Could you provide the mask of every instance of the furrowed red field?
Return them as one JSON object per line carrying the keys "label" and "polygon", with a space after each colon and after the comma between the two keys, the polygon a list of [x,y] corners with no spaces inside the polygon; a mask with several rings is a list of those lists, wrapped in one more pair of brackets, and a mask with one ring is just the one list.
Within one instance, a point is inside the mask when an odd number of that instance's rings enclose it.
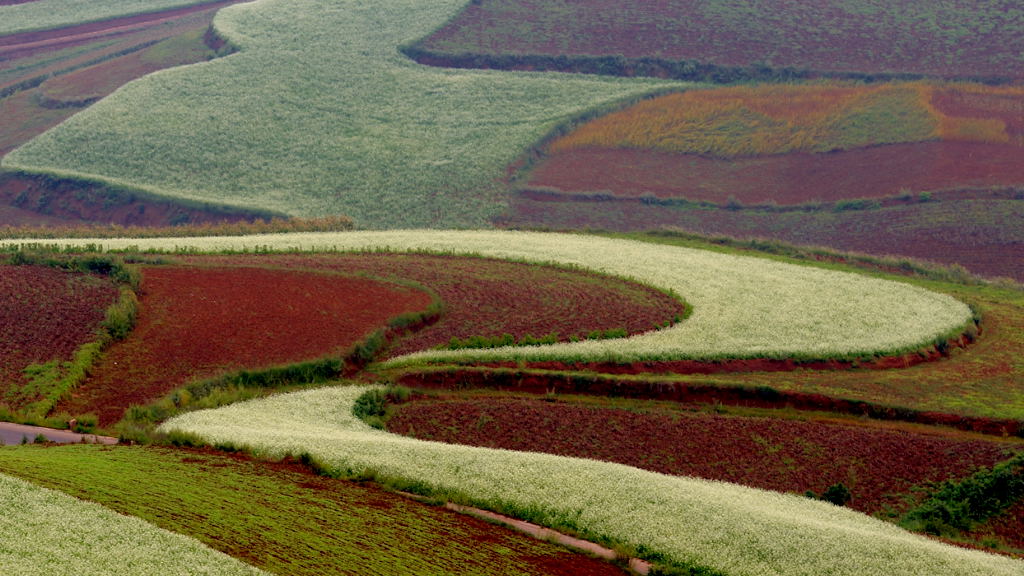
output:
{"label": "furrowed red field", "polygon": [[18,408],[38,399],[24,371],[30,366],[70,361],[78,347],[90,341],[104,318],[105,309],[116,300],[117,291],[112,283],[101,277],[39,266],[18,266],[0,262],[0,388],[3,392],[0,404]]}
{"label": "furrowed red field", "polygon": [[1019,80],[1024,77],[1024,61],[1021,56],[1024,20],[1018,5],[1009,0],[942,0],[926,3],[904,0],[873,2],[839,0],[736,2],[653,0],[625,3],[606,0],[575,0],[553,3],[530,0],[484,0],[470,3],[457,17],[415,45],[417,58],[442,65],[580,70],[603,73],[668,75],[701,80],[771,79],[823,73],[858,78],[923,75],[951,78],[995,78]]}

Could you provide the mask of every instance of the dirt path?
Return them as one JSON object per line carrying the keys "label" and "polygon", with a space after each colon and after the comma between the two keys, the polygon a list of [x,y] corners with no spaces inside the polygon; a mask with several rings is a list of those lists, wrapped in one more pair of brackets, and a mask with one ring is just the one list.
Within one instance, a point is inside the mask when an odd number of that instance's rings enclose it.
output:
{"label": "dirt path", "polygon": [[24,442],[33,442],[36,437],[41,434],[49,441],[60,443],[81,443],[118,444],[117,438],[88,434],[80,434],[66,430],[62,430],[4,422],[0,422],[0,444],[7,445],[15,445]]}

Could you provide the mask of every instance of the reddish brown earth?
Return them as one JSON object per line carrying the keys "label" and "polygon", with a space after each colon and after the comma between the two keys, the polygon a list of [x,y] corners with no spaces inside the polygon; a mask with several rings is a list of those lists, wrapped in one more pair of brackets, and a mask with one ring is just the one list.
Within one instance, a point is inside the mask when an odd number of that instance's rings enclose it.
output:
{"label": "reddish brown earth", "polygon": [[529,175],[526,186],[550,188],[566,193],[602,193],[628,198],[651,196],[662,198],[683,198],[695,202],[787,205],[894,196],[904,192],[916,192],[950,188],[1008,186],[1024,183],[1024,154],[1019,146],[965,142],[923,142],[865,148],[822,154],[789,154],[727,160],[643,150],[587,149],[552,154],[544,158]]}
{"label": "reddish brown earth", "polygon": [[519,398],[481,396],[461,399],[417,400],[397,406],[387,425],[390,431],[429,440],[488,447],[541,452],[617,462],[668,474],[696,476],[785,492],[821,492],[829,486],[841,482],[854,494],[849,506],[867,513],[883,512],[887,507],[900,508],[914,486],[970,475],[977,467],[992,465],[1023,449],[1023,445],[946,433],[915,433],[898,429],[830,422],[732,416],[675,410],[639,412],[626,409]]}
{"label": "reddish brown earth", "polygon": [[994,536],[1007,544],[1019,550],[1024,552],[1024,502],[1019,502],[1000,515],[991,519],[982,527],[971,534],[980,540],[989,535]]}
{"label": "reddish brown earth", "polygon": [[364,273],[379,277],[412,280],[436,292],[445,305],[445,312],[439,321],[397,342],[387,354],[397,355],[444,345],[454,338],[465,339],[475,336],[498,337],[508,332],[518,339],[528,335],[537,337],[556,332],[563,340],[573,336],[584,336],[594,330],[624,329],[630,334],[647,331],[683,313],[682,305],[671,296],[631,282],[587,272],[477,258],[399,254],[340,254],[324,256],[263,256],[191,257],[187,260],[217,265],[252,265],[331,270],[347,273]]}
{"label": "reddish brown earth", "polygon": [[[560,56],[598,56],[660,59],[704,64],[726,69],[722,79],[729,79],[728,69],[751,70],[766,69],[858,75],[891,74],[922,74],[940,77],[1023,77],[1024,69],[1018,56],[1024,48],[1016,20],[1000,17],[1015,5],[1007,0],[996,3],[965,0],[942,3],[953,14],[990,12],[989,22],[972,29],[964,20],[956,31],[942,24],[943,9],[931,14],[919,11],[912,0],[899,0],[846,9],[840,0],[771,0],[754,3],[653,0],[622,2],[615,0],[571,0],[555,3],[532,0],[482,0],[472,2],[458,15],[425,40],[422,46],[437,56],[466,54],[506,56],[537,55],[549,57],[546,68],[571,69],[572,59],[553,60]],[[706,75],[715,80],[721,71],[712,69]]]}
{"label": "reddish brown earth", "polygon": [[113,344],[70,400],[56,408],[74,414],[95,412],[104,427],[117,421],[129,405],[147,403],[186,382],[244,368],[257,368],[335,355],[341,357],[351,345],[400,314],[423,310],[430,304],[431,296],[421,291],[369,279],[301,271],[286,271],[246,268],[209,269],[188,267],[144,267],[137,326],[125,341]]}
{"label": "reddish brown earth", "polygon": [[47,362],[55,359],[63,361],[70,360],[77,348],[90,340],[104,318],[106,308],[117,298],[117,291],[110,281],[98,276],[68,272],[49,267],[37,266],[17,266],[0,264],[0,388],[5,394],[0,403],[7,403],[16,408],[24,401],[35,400],[12,395],[13,388],[26,383],[22,371],[28,365]]}
{"label": "reddish brown earth", "polygon": [[100,185],[64,180],[57,181],[10,173],[0,173],[0,226],[46,226],[54,229],[100,223],[124,226],[142,226],[155,227],[184,224],[208,224],[228,222],[248,222],[258,220],[264,216],[238,211],[204,209],[150,199],[130,193],[114,192]]}

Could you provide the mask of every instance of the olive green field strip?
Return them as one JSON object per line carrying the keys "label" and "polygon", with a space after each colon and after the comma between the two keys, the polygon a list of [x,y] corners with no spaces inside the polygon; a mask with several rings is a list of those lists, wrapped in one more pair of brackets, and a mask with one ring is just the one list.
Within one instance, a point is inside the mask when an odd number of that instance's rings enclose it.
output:
{"label": "olive green field strip", "polygon": [[507,205],[506,168],[540,138],[584,111],[633,98],[667,86],[686,86],[663,81],[546,73],[451,70],[420,66],[401,54],[398,47],[430,33],[463,7],[464,0],[421,1],[415,0],[262,0],[223,8],[213,21],[217,31],[241,51],[211,62],[158,72],[130,84],[3,158],[3,168],[109,183],[171,198],[258,209],[300,217],[346,214],[365,228],[483,227]]}
{"label": "olive green field strip", "polygon": [[[268,235],[233,237],[44,241],[49,244],[81,246],[93,243],[106,249],[229,251],[253,250],[422,251],[477,255],[505,259],[573,266],[636,280],[676,294],[693,306],[693,315],[676,325],[625,339],[590,340],[541,346],[424,351],[390,360],[391,366],[429,361],[532,360],[634,362],[652,360],[712,360],[728,358],[782,358],[809,359],[870,357],[914,352],[960,334],[973,321],[969,307],[954,298],[900,282],[758,258],[681,247],[584,235],[529,232],[408,230]],[[24,243],[9,239],[0,245]]]}
{"label": "olive green field strip", "polygon": [[191,433],[213,444],[249,448],[256,454],[272,458],[305,454],[331,473],[380,479],[429,496],[458,501],[504,513],[544,525],[576,531],[586,539],[623,545],[654,561],[697,573],[733,576],[784,574],[788,576],[973,576],[1007,576],[1024,574],[1024,561],[946,545],[860,513],[798,495],[775,493],[724,483],[654,473],[614,463],[530,453],[459,446],[410,439],[371,428],[351,413],[357,398],[373,387],[348,386],[310,390],[241,403],[214,410],[192,412],[167,421],[161,430]]}
{"label": "olive green field strip", "polygon": [[23,32],[44,30],[64,27],[147,13],[200,4],[209,3],[215,0],[37,0],[27,3],[0,7],[0,36]]}
{"label": "olive green field strip", "polygon": [[48,574],[85,574],[104,575],[129,574],[133,576],[200,575],[220,576],[241,575],[259,576],[267,573],[205,546],[194,539],[158,528],[138,518],[119,514],[100,505],[88,502],[5,475],[0,475],[0,503],[4,511],[0,524],[0,573],[10,576],[24,576]]}

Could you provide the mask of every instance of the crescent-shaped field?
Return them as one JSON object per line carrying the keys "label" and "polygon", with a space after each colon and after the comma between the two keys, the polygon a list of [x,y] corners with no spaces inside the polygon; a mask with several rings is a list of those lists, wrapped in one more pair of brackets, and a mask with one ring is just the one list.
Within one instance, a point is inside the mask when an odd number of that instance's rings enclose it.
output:
{"label": "crescent-shaped field", "polygon": [[971,309],[954,298],[898,282],[769,260],[694,249],[583,235],[498,231],[441,231],[413,230],[200,238],[77,240],[71,244],[95,243],[109,249],[129,248],[167,250],[193,248],[201,251],[323,249],[346,251],[375,250],[452,252],[583,267],[618,276],[629,277],[677,293],[694,307],[692,316],[673,327],[625,339],[587,341],[532,347],[500,348],[485,350],[424,351],[392,360],[392,364],[445,359],[503,359],[630,362],[652,360],[747,358],[850,358],[900,354],[914,351],[959,334],[972,321]]}
{"label": "crescent-shaped field", "polygon": [[889,575],[1010,576],[1024,571],[1023,561],[950,546],[902,530],[892,524],[819,501],[706,480],[662,475],[612,463],[547,455],[459,446],[415,440],[372,429],[352,414],[352,407],[366,387],[339,387],[304,391],[242,403],[215,410],[188,413],[166,422],[161,428],[195,434],[212,444],[244,446],[265,457],[308,454],[327,469],[343,475],[370,475],[433,496],[469,502],[546,525],[572,529],[592,540],[613,542],[635,548],[643,556],[703,574],[729,575],[782,574],[789,576]]}

